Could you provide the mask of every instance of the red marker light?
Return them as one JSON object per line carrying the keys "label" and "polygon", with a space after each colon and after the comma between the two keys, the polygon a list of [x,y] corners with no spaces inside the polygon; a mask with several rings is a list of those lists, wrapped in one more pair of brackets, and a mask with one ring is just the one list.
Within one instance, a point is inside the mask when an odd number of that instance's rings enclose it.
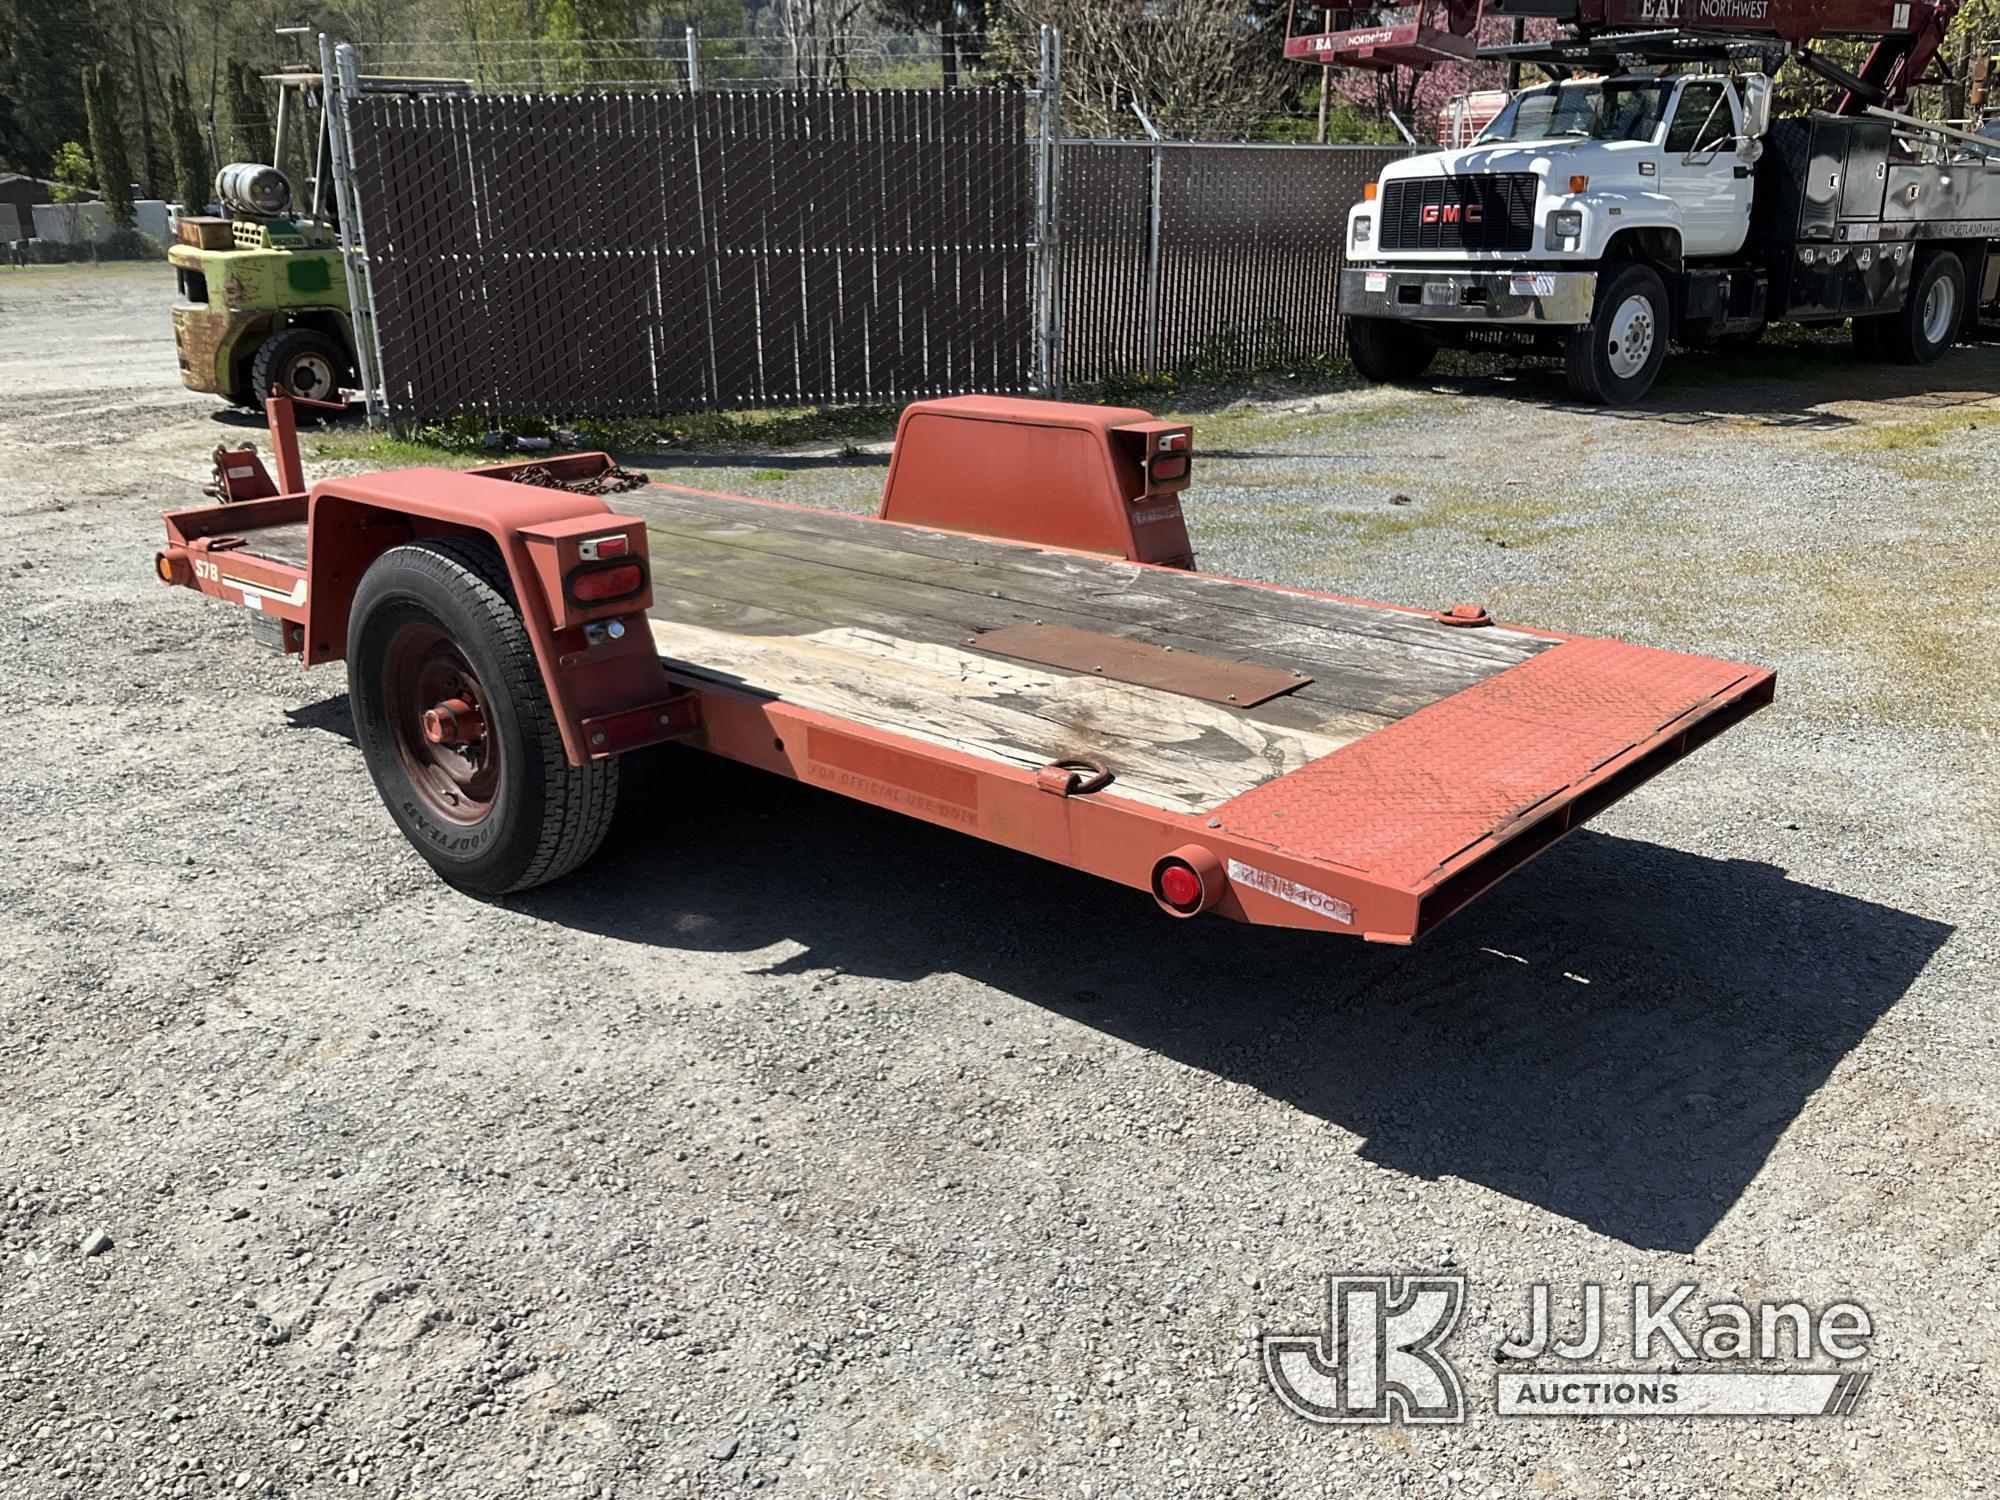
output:
{"label": "red marker light", "polygon": [[637,562],[613,566],[583,570],[571,575],[570,590],[572,598],[581,603],[592,603],[621,598],[638,592],[644,581],[643,571]]}
{"label": "red marker light", "polygon": [[1162,897],[1172,906],[1185,910],[1192,910],[1200,905],[1203,894],[1202,882],[1193,870],[1184,865],[1170,863],[1161,872],[1159,878],[1159,890]]}

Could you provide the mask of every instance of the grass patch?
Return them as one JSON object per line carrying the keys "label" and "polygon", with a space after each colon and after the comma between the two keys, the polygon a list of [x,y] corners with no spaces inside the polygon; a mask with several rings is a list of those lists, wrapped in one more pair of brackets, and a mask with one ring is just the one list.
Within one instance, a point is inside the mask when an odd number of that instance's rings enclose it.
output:
{"label": "grass patch", "polygon": [[1934,448],[1986,427],[2000,426],[2000,412],[1989,406],[1940,410],[1901,419],[1893,418],[1870,424],[1844,437],[1839,445],[1849,451],[1862,453],[1905,452]]}
{"label": "grass patch", "polygon": [[773,468],[766,468],[753,471],[750,476],[751,482],[766,483],[784,481],[791,477],[790,471]]}
{"label": "grass patch", "polygon": [[555,450],[601,450],[629,463],[659,462],[677,452],[737,448],[776,448],[816,442],[839,442],[845,452],[860,442],[892,437],[900,408],[889,404],[691,413],[656,417],[583,418],[567,422],[528,416],[489,420],[465,416],[393,433],[358,427],[328,427],[313,434],[315,458],[350,460],[369,465],[435,464],[454,467],[533,456],[514,447],[516,437],[548,437]]}

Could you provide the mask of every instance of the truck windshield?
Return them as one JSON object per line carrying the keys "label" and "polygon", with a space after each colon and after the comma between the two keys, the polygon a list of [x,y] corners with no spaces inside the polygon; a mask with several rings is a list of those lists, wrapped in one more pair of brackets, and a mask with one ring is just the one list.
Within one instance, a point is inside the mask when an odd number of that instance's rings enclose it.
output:
{"label": "truck windshield", "polygon": [[1474,144],[1580,138],[1603,140],[1649,140],[1660,123],[1674,87],[1674,80],[1618,80],[1555,86],[1531,90],[1516,96],[1480,135]]}

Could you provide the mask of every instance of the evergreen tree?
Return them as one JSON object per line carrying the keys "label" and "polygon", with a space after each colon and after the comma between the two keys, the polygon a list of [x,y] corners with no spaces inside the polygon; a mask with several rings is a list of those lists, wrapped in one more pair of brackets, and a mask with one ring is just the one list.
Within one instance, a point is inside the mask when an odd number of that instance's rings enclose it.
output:
{"label": "evergreen tree", "polygon": [[273,144],[273,122],[265,86],[254,66],[240,59],[232,58],[227,63],[225,93],[226,114],[229,119],[232,161],[264,162],[271,153]]}
{"label": "evergreen tree", "polygon": [[111,222],[119,230],[132,231],[136,221],[131,185],[131,163],[117,109],[115,82],[109,64],[99,62],[95,67],[82,70],[81,77],[85,98],[91,156],[95,166],[101,197]]}
{"label": "evergreen tree", "polygon": [[206,149],[185,78],[177,74],[172,77],[169,86],[169,132],[173,158],[176,193],[185,213],[203,212],[209,200],[210,172]]}
{"label": "evergreen tree", "polygon": [[0,91],[10,102],[15,142],[5,147],[7,156],[32,175],[48,177],[60,145],[87,136],[87,117],[80,81],[82,70],[101,54],[100,37],[90,0],[0,0]]}
{"label": "evergreen tree", "polygon": [[4,84],[0,84],[0,170],[26,170],[26,141],[18,123],[13,100]]}

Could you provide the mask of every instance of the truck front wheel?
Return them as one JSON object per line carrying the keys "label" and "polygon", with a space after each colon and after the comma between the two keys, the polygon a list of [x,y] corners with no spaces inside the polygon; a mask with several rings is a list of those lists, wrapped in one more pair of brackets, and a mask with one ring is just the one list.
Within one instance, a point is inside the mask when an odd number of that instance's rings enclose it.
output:
{"label": "truck front wheel", "polygon": [[449,883],[478,895],[495,896],[526,889],[567,874],[597,851],[618,800],[619,766],[614,758],[570,766],[537,662],[497,551],[485,541],[431,540],[390,548],[370,566],[357,587],[349,619],[348,672],[351,711],[367,767],[392,817],[413,846]]}
{"label": "truck front wheel", "polygon": [[1372,383],[1402,383],[1417,379],[1430,367],[1438,348],[1432,339],[1416,326],[1397,319],[1350,317],[1345,319],[1346,348],[1359,374]]}
{"label": "truck front wheel", "polygon": [[1604,275],[1598,285],[1591,323],[1568,333],[1565,349],[1568,385],[1575,398],[1599,404],[1622,405],[1640,400],[1653,386],[1665,357],[1669,333],[1669,305],[1664,281],[1650,266],[1632,262]]}

